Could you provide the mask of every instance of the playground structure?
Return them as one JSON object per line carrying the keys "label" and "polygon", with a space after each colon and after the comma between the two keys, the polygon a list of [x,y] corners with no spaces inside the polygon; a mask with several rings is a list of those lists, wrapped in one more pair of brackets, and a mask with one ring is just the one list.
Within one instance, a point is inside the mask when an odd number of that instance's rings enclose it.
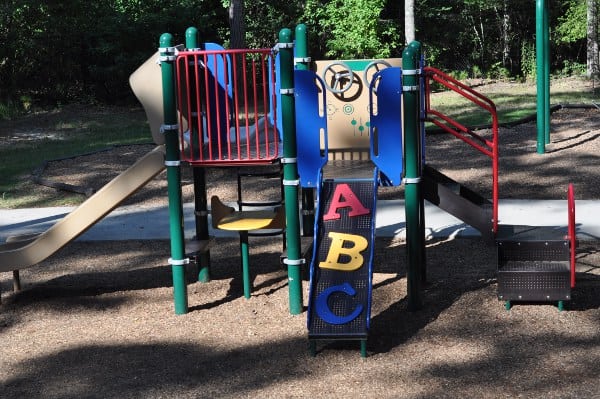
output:
{"label": "playground structure", "polygon": [[[91,199],[44,234],[0,247],[0,271],[16,270],[36,264],[87,229],[164,168],[168,171],[171,252],[175,313],[187,313],[186,265],[193,254],[199,265],[198,279],[205,282],[210,279],[209,210],[205,187],[204,167],[214,167],[282,164],[285,218],[290,312],[298,315],[303,309],[301,269],[306,263],[300,243],[300,188],[307,193],[317,190],[308,314],[309,336],[312,344],[319,339],[359,339],[364,354],[369,325],[375,205],[378,184],[406,185],[407,275],[409,309],[421,308],[421,286],[426,277],[423,200],[428,200],[479,229],[485,239],[497,239],[499,250],[499,296],[508,304],[518,300],[557,301],[569,300],[574,281],[574,196],[571,188],[569,196],[569,239],[550,237],[534,227],[498,226],[498,126],[494,103],[439,71],[422,65],[420,43],[411,43],[403,53],[402,66],[387,66],[359,80],[369,92],[368,175],[324,178],[324,171],[329,161],[329,134],[326,119],[326,92],[346,89],[343,83],[356,78],[351,66],[342,64],[329,83],[309,68],[304,25],[296,28],[296,44],[289,29],[281,30],[276,50],[225,50],[214,44],[199,45],[197,29],[191,28],[186,32],[186,47],[175,47],[169,34],[161,36],[159,52],[160,68],[153,67],[152,78],[162,74],[161,92],[135,90],[148,82],[145,67],[132,77],[132,85],[148,114],[154,138],[159,147],[96,194],[98,204]],[[491,158],[493,172],[493,199],[488,201],[425,164],[423,121],[428,120]],[[454,90],[491,113],[492,138],[483,137],[431,108],[428,98],[430,79]],[[282,210],[256,214],[221,206],[218,199],[211,199],[213,227],[240,231],[245,297],[250,297],[247,233],[252,230],[282,226]],[[180,171],[182,163],[193,167],[195,190],[196,238],[191,244],[183,237]],[[523,242],[536,242],[528,253],[519,253]],[[526,283],[511,291],[513,285],[520,284],[523,271],[533,283]],[[559,250],[542,252],[535,246],[550,247],[557,241]],[[548,262],[559,277],[546,279]],[[310,211],[310,200],[303,204]],[[127,188],[116,188],[127,182]]]}
{"label": "playground structure", "polygon": [[[321,75],[309,70],[305,26],[299,25],[293,42],[291,30],[282,29],[276,49],[252,50],[223,50],[212,45],[198,46],[196,29],[186,31],[186,50],[175,48],[169,33],[160,37],[165,119],[162,129],[166,136],[170,194],[171,225],[181,226],[178,168],[183,161],[199,169],[209,166],[265,165],[280,162],[283,166],[287,244],[285,263],[288,269],[290,313],[299,314],[303,303],[299,268],[307,262],[300,248],[300,226],[299,187],[303,194],[302,204],[307,214],[312,214],[312,190],[317,190],[308,308],[308,328],[312,346],[319,339],[358,339],[364,355],[369,324],[375,205],[378,184],[405,185],[408,304],[413,311],[421,307],[422,283],[426,280],[423,200],[429,201],[478,229],[484,238],[499,245],[499,298],[505,300],[507,309],[515,301],[558,301],[561,310],[574,284],[574,198],[572,188],[569,195],[569,235],[567,239],[534,226],[500,226],[498,214],[498,122],[494,102],[440,71],[423,64],[419,42],[412,43],[404,50],[401,68],[383,60],[362,60],[362,79],[348,62],[330,62]],[[424,121],[432,123],[490,158],[492,173],[492,199],[488,200],[427,165],[424,156]],[[329,153],[329,143],[339,139],[329,129],[327,91],[340,98],[358,81],[368,93],[368,119],[359,121],[368,131],[352,129],[351,143],[368,141],[368,159],[363,158],[364,146],[350,144],[347,149],[346,175],[325,178],[325,171],[334,158]],[[490,114],[491,134],[485,137],[431,107],[429,99],[431,80],[458,93]],[[183,267],[187,262],[181,229],[172,230],[172,263],[176,314],[188,311]],[[249,215],[228,208],[227,213],[241,221],[240,233],[270,225],[281,215],[274,211],[255,220]],[[249,296],[247,240],[241,240],[245,295]],[[210,276],[208,258],[195,255],[199,262],[199,276]],[[206,211],[206,195],[201,195],[195,206],[201,218]],[[355,175],[351,164],[361,164],[362,171]],[[561,251],[542,250],[555,243]],[[365,66],[378,68],[371,75]],[[371,171],[365,177],[365,160]],[[213,207],[222,208],[214,198]],[[201,242],[209,238],[197,234]],[[213,226],[219,228],[219,221],[213,220]],[[262,119],[271,122],[260,126]]]}

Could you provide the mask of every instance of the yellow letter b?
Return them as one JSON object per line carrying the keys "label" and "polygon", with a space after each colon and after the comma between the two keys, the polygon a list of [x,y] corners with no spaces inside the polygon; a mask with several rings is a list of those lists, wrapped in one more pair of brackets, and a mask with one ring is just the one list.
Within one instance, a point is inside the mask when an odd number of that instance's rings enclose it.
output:
{"label": "yellow letter b", "polygon": [[[346,234],[333,232],[329,232],[328,236],[332,241],[326,260],[318,264],[320,268],[344,271],[353,271],[358,269],[363,265],[364,259],[360,252],[364,251],[368,246],[368,240],[359,235]],[[341,255],[345,255],[345,258],[349,258],[349,260],[345,262],[341,262]],[[349,248],[343,245],[347,242],[352,242],[353,246]]]}

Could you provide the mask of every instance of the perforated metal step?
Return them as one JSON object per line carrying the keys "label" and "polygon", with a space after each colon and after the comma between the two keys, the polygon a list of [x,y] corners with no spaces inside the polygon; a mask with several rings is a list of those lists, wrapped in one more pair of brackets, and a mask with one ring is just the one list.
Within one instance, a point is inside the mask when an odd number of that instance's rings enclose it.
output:
{"label": "perforated metal step", "polygon": [[556,228],[548,227],[522,226],[511,226],[507,228],[501,228],[497,239],[498,257],[498,298],[505,301],[562,301],[571,299],[570,260],[570,254],[569,241]]}

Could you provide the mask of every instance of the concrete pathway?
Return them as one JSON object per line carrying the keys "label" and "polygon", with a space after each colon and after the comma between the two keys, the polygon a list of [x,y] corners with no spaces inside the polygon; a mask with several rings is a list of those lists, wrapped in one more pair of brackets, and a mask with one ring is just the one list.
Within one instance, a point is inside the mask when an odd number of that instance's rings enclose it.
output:
{"label": "concrete pathway", "polygon": [[[138,240],[169,239],[168,209],[164,207],[154,207],[124,206],[116,209],[77,239],[84,241],[113,240]],[[543,226],[555,226],[566,231],[567,219],[567,200],[500,200],[500,224]],[[75,208],[69,207],[54,207],[10,210],[0,209],[0,243],[6,241],[7,236],[29,234],[44,231]],[[478,231],[440,209],[426,202],[426,229],[429,237],[472,237],[480,235]],[[376,224],[378,237],[404,237],[405,231],[404,200],[385,200],[378,202]],[[600,240],[600,200],[577,200],[576,206],[577,237],[582,240]],[[184,204],[185,235],[190,238],[194,236],[193,204]],[[211,235],[219,237],[228,236],[236,237],[236,232],[216,231],[211,230]]]}

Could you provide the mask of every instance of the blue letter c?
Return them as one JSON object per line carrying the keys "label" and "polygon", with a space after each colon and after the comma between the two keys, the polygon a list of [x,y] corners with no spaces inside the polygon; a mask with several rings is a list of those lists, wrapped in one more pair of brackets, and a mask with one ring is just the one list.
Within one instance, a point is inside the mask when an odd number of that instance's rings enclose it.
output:
{"label": "blue letter c", "polygon": [[340,285],[332,286],[322,291],[316,299],[316,312],[321,319],[330,324],[338,325],[345,324],[350,322],[360,315],[363,309],[363,307],[360,303],[353,312],[346,316],[338,316],[331,311],[328,304],[328,300],[330,295],[335,292],[342,292],[353,297],[356,293],[355,289],[347,282]]}

